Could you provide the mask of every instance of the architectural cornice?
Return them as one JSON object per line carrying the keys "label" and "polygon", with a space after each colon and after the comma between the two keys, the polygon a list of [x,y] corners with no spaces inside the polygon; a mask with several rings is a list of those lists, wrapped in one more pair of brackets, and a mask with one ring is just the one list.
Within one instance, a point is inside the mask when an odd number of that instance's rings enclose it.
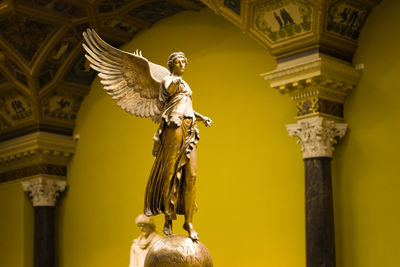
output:
{"label": "architectural cornice", "polygon": [[270,82],[270,86],[283,94],[289,95],[296,104],[297,108],[297,119],[301,119],[316,116],[320,116],[337,120],[343,120],[343,105],[347,95],[358,83],[361,73],[361,67],[354,68],[349,62],[320,53],[316,51],[300,54],[290,59],[279,61],[277,67],[274,71],[268,72],[260,75]]}
{"label": "architectural cornice", "polygon": [[66,167],[75,150],[76,142],[69,136],[62,135],[44,132],[37,132],[5,141],[0,143],[0,182],[12,180],[42,173],[45,174],[57,175],[65,177],[66,173]]}
{"label": "architectural cornice", "polygon": [[360,77],[361,73],[359,68],[354,68],[349,62],[316,52],[306,55],[300,55],[294,59],[285,61],[278,64],[277,68],[273,71],[261,74],[261,76],[270,82],[270,86],[284,94],[290,94],[293,100],[297,100],[313,94],[324,94],[343,103],[347,93],[356,86]]}

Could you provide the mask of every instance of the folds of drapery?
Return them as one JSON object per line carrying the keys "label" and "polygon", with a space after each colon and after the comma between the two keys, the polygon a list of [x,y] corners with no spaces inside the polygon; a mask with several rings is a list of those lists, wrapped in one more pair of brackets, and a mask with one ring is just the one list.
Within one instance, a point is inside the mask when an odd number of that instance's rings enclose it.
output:
{"label": "folds of drapery", "polygon": [[179,126],[173,124],[169,125],[163,121],[160,126],[156,134],[155,147],[153,151],[156,157],[154,162],[146,188],[145,199],[144,212],[146,216],[153,216],[162,213],[168,216],[171,220],[176,218],[176,214],[184,214],[184,206],[185,176],[184,166],[189,162],[191,153],[194,149],[199,139],[198,131],[194,118],[184,118]]}

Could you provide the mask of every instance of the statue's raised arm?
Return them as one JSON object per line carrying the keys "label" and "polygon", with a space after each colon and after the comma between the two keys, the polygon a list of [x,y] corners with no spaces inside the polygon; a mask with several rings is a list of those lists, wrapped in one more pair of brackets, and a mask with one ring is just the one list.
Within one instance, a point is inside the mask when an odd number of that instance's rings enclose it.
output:
{"label": "statue's raised arm", "polygon": [[156,122],[160,122],[160,116],[163,110],[163,104],[159,99],[159,92],[162,79],[171,73],[167,69],[159,65],[152,63],[142,56],[141,52],[131,53],[120,50],[108,44],[100,38],[94,30],[88,29],[83,34],[85,40],[87,44],[82,44],[87,53],[85,56],[89,61],[92,68],[99,72],[99,76],[104,87],[112,98],[118,100],[117,104],[126,111],[134,115],[141,117],[149,117]]}

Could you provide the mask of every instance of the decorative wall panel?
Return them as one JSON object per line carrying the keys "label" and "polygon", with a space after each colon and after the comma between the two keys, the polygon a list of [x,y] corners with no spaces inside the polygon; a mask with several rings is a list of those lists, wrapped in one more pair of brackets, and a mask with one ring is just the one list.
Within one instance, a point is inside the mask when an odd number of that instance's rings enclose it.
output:
{"label": "decorative wall panel", "polygon": [[312,6],[302,1],[295,1],[287,0],[285,1],[271,1],[267,3],[259,5],[255,7],[255,15],[254,20],[255,28],[262,34],[272,43],[274,43],[303,34],[307,32],[311,32],[312,23],[311,22],[313,13]]}

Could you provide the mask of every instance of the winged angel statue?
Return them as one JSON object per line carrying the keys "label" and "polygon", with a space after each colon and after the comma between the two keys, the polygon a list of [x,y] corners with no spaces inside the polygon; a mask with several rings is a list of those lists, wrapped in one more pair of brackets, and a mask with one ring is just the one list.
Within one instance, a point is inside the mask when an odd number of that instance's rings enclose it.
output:
{"label": "winged angel statue", "polygon": [[148,217],[163,213],[166,217],[163,231],[167,236],[172,234],[172,220],[176,219],[176,214],[184,214],[185,220],[183,227],[188,233],[191,240],[198,241],[198,235],[192,224],[193,214],[196,208],[195,197],[196,165],[196,145],[199,139],[196,121],[203,121],[206,126],[210,126],[212,120],[194,111],[192,105],[192,92],[189,86],[182,78],[188,60],[182,52],[175,52],[170,55],[168,61],[169,70],[148,60],[138,51],[131,53],[114,48],[101,39],[94,30],[88,29],[83,35],[87,45],[82,44],[87,53],[86,57],[90,62],[93,69],[97,71],[105,90],[114,99],[118,100],[117,104],[123,109],[131,114],[141,117],[149,117],[155,122],[160,124],[154,138],[153,155],[155,159],[148,181],[145,194],[144,213]]}

